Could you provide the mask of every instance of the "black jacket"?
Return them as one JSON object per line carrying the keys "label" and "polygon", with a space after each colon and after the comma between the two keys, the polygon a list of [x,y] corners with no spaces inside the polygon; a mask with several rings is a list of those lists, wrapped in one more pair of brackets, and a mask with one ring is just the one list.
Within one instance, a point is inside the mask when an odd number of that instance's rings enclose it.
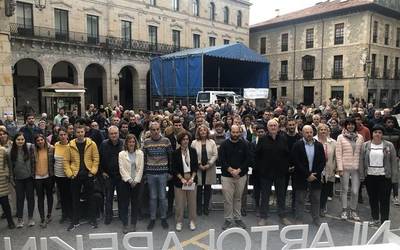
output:
{"label": "black jacket", "polygon": [[262,178],[269,178],[279,176],[285,176],[288,172],[289,165],[290,155],[287,138],[284,133],[279,133],[275,140],[269,135],[262,137],[257,144],[255,154],[257,174]]}
{"label": "black jacket", "polygon": [[307,179],[312,173],[316,173],[316,180],[311,183],[311,188],[321,188],[321,174],[325,166],[326,162],[324,149],[322,144],[318,141],[314,141],[314,156],[312,170],[310,173],[309,169],[309,165],[307,155],[305,149],[305,145],[303,140],[300,140],[294,144],[292,151],[292,155],[295,166],[294,179],[294,187],[297,189],[306,189],[308,183]]}
{"label": "black jacket", "polygon": [[[178,173],[182,176],[184,176],[182,157],[181,149],[180,148],[172,152],[172,166],[171,171],[173,175],[173,179],[172,180],[175,187],[182,188],[182,183],[178,177]],[[198,167],[198,158],[196,150],[190,147],[189,146],[190,164],[190,169],[191,174],[196,173],[197,173]],[[197,185],[197,174],[195,178],[194,177],[194,181]]]}
{"label": "black jacket", "polygon": [[119,169],[119,162],[118,160],[119,154],[123,149],[124,145],[124,141],[121,139],[119,139],[117,144],[113,145],[110,139],[105,139],[101,144],[99,149],[100,161],[100,171],[98,171],[102,173],[106,173],[112,178],[121,178],[120,172]]}

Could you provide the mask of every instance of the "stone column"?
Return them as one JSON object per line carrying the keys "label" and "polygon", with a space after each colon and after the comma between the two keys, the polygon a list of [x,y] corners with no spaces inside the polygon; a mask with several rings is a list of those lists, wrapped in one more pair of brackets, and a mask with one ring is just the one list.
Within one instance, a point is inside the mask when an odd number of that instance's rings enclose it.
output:
{"label": "stone column", "polygon": [[5,4],[4,0],[0,0],[0,54],[0,108],[0,118],[2,118],[5,112],[14,112],[13,105],[14,101],[13,88],[13,82],[11,66],[11,48],[9,36],[10,36],[9,27],[10,18],[5,16],[4,8],[3,7]]}

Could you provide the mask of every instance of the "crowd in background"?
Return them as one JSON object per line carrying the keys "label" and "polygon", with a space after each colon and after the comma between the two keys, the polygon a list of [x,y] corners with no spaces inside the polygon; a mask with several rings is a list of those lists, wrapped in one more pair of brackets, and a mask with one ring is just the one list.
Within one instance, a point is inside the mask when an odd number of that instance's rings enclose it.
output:
{"label": "crowd in background", "polygon": [[[151,111],[140,110],[136,112],[119,106],[96,107],[91,103],[81,116],[76,109],[67,115],[64,108],[60,108],[58,113],[52,120],[44,112],[39,119],[32,113],[24,114],[24,126],[18,127],[12,116],[8,114],[0,124],[0,201],[9,229],[35,226],[34,210],[36,202],[40,217],[39,225],[44,228],[53,220],[53,206],[61,209],[60,223],[69,222],[68,231],[78,228],[82,219],[87,219],[93,228],[98,227],[98,219],[104,217],[104,225],[112,223],[114,216],[113,202],[116,195],[118,216],[122,223],[124,233],[135,231],[138,218],[149,217],[148,230],[153,230],[158,216],[164,229],[169,227],[167,218],[175,214],[175,230],[182,231],[186,209],[190,230],[195,230],[199,216],[209,216],[212,196],[212,185],[220,181],[224,202],[224,216],[223,229],[235,226],[247,228],[241,216],[247,216],[248,184],[254,187],[252,194],[259,226],[267,225],[270,214],[269,207],[273,192],[276,198],[279,218],[282,224],[305,223],[304,208],[307,200],[311,205],[310,212],[314,225],[320,225],[320,219],[328,213],[339,214],[342,220],[362,221],[358,213],[358,203],[364,203],[362,188],[366,187],[372,218],[363,218],[375,227],[389,218],[390,202],[399,207],[398,190],[398,159],[400,143],[399,124],[389,108],[377,109],[361,100],[351,100],[349,107],[345,107],[340,99],[332,99],[324,102],[318,107],[300,104],[295,107],[280,101],[260,111],[252,102],[245,101],[238,107],[228,103],[218,103],[209,106],[179,105],[169,100],[164,109]],[[340,179],[340,199],[342,211],[328,211],[327,202],[333,198],[333,184]],[[291,192],[290,203],[285,202],[289,188]],[[24,218],[25,201],[27,205],[27,222]],[[13,217],[16,213],[16,225]]]}

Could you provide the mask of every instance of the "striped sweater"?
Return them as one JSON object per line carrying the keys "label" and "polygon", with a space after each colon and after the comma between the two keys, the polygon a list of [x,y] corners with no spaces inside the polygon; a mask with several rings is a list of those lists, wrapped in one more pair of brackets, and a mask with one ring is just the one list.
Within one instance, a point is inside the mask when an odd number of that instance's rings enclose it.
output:
{"label": "striped sweater", "polygon": [[59,142],[57,142],[54,147],[55,149],[54,156],[55,160],[54,167],[54,175],[57,177],[67,177],[64,171],[64,166],[70,164],[70,149],[69,144],[65,145],[64,145]]}
{"label": "striped sweater", "polygon": [[145,173],[148,174],[164,174],[169,172],[170,168],[170,155],[172,151],[172,147],[169,139],[165,137],[162,137],[158,140],[154,140],[151,138],[146,139],[143,144],[144,159]]}

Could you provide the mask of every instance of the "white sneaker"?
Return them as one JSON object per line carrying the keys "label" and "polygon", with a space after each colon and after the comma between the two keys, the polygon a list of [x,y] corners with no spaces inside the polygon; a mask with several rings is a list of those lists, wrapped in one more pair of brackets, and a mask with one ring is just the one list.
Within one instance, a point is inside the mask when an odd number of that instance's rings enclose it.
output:
{"label": "white sneaker", "polygon": [[176,226],[176,231],[180,232],[181,230],[182,232],[182,223],[177,223]]}
{"label": "white sneaker", "polygon": [[332,201],[332,197],[328,196],[327,200],[330,201]]}
{"label": "white sneaker", "polygon": [[348,218],[348,214],[346,210],[343,210],[341,214],[341,219],[343,220],[347,220]]}
{"label": "white sneaker", "polygon": [[31,227],[35,226],[35,221],[33,219],[29,219],[28,224],[29,227]]}
{"label": "white sneaker", "polygon": [[24,227],[24,223],[23,219],[18,219],[16,227],[19,228],[23,228]]}
{"label": "white sneaker", "polygon": [[396,196],[397,197],[393,197],[392,202],[393,200],[394,205],[399,206],[400,206],[400,202],[398,197]]}
{"label": "white sneaker", "polygon": [[192,221],[190,221],[189,226],[191,231],[192,231],[196,230],[196,226],[194,222]]}

